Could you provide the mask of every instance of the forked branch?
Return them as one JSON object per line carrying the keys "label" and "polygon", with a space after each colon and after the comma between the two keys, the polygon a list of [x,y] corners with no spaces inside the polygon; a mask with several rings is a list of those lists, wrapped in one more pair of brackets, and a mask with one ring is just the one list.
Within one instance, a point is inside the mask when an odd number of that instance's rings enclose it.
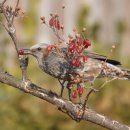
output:
{"label": "forked branch", "polygon": [[16,30],[14,26],[14,17],[18,14],[19,10],[18,8],[19,0],[18,0],[14,9],[10,6],[6,5],[5,4],[7,0],[5,0],[1,3],[0,4],[0,10],[1,12],[4,16],[6,20],[7,24],[5,24],[7,25],[3,24],[6,30],[10,36],[13,41],[13,42],[15,46],[16,52],[17,50],[17,56],[18,54],[18,43],[16,35]]}
{"label": "forked branch", "polygon": [[[1,69],[0,70],[0,82],[11,86],[21,90],[32,95],[36,96],[36,97],[46,101],[56,106],[61,109],[58,109],[63,112],[69,116],[73,119],[77,121],[77,119],[84,120],[91,122],[95,124],[97,124],[103,127],[107,128],[111,130],[129,130],[130,128],[126,125],[120,123],[116,121],[110,119],[100,114],[99,114],[92,110],[88,108],[85,109],[83,117],[81,119],[81,116],[83,112],[80,105],[79,104],[75,104],[69,101],[62,98],[55,93],[51,91],[49,91],[34,84],[30,82],[27,83],[29,84],[26,84],[21,80],[18,79],[6,72]],[[27,88],[29,89],[26,89]]]}
{"label": "forked branch", "polygon": [[[78,121],[85,120],[109,129],[114,130],[130,130],[130,127],[127,126],[116,121],[110,119],[100,114],[99,114],[92,110],[88,108],[82,109],[82,106],[78,105],[80,104],[75,104],[70,101],[64,99],[59,96],[55,93],[51,91],[49,91],[34,84],[33,83],[21,80],[18,79],[6,72],[1,69],[0,70],[0,81],[1,83],[6,84],[21,90],[32,95],[36,96],[36,97],[46,101],[56,106],[57,106],[58,110],[59,110],[71,117],[73,120]],[[16,30],[14,26],[14,19],[16,15],[17,15],[19,10],[18,6],[19,0],[17,0],[17,2],[14,10],[12,7],[6,6],[5,5],[5,4],[7,0],[3,0],[2,4],[1,2],[0,5],[0,13],[2,13],[3,14],[5,18],[7,23],[6,25],[2,23],[12,39],[16,49],[18,57],[19,57],[18,52],[18,41],[16,35]],[[23,74],[26,80],[26,71],[27,59],[25,56],[25,59],[21,59],[20,61]],[[91,90],[88,95],[89,98],[89,96],[93,90]],[[87,100],[86,101],[87,103]]]}

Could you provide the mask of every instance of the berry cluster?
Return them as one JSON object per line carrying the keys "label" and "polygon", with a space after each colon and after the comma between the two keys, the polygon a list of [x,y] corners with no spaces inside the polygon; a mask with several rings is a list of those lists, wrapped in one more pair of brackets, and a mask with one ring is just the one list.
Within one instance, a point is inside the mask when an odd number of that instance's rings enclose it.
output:
{"label": "berry cluster", "polygon": [[[81,62],[86,63],[87,61],[87,56],[83,54],[83,50],[89,47],[90,45],[91,47],[91,43],[86,37],[85,39],[78,34],[76,34],[75,38],[71,37],[73,36],[69,37],[68,50],[69,55],[71,60],[72,66],[77,67],[79,67],[81,64]],[[81,60],[82,58],[82,62]]]}
{"label": "berry cluster", "polygon": [[[60,43],[61,42],[65,41],[63,38],[64,31],[64,27],[62,22],[61,21],[59,16],[57,12],[53,13],[50,13],[50,18],[48,22],[47,22],[45,17],[44,16],[40,17],[41,20],[43,24],[47,26],[51,29],[52,29],[52,30],[58,39]],[[64,11],[65,6],[63,4],[62,8]],[[61,34],[62,32],[62,36]]]}
{"label": "berry cluster", "polygon": [[[48,24],[50,28],[55,29],[53,30],[58,30],[63,29],[63,26],[60,25],[59,17],[57,13],[53,14],[51,12],[50,17],[51,15],[49,22],[49,24]],[[42,23],[46,24],[45,17],[41,17],[40,19],[42,20]]]}
{"label": "berry cluster", "polygon": [[[72,67],[73,68],[78,68],[82,66],[86,63],[88,58],[86,57],[88,56],[84,55],[83,51],[89,47],[90,45],[91,47],[91,41],[89,39],[85,38],[83,33],[87,30],[84,27],[82,32],[80,35],[74,28],[73,33],[74,31],[74,36],[69,35],[68,38],[69,38],[68,42],[63,39],[63,35],[61,35],[60,30],[64,35],[64,27],[62,23],[58,14],[56,13],[51,13],[50,16],[50,18],[48,22],[46,22],[45,17],[42,17],[40,18],[43,24],[47,25],[50,29],[52,29],[57,37],[59,41],[59,42],[56,46],[52,44],[47,47],[48,52],[49,52],[53,49],[58,48],[59,43],[67,43],[67,56],[65,57],[68,61]],[[74,74],[70,72],[70,81],[72,82],[69,88],[72,90],[71,96],[72,98],[76,98],[78,96],[82,96],[84,89],[83,80],[82,82],[83,76],[81,75]],[[62,9],[66,8],[64,7],[66,6],[62,6]]]}
{"label": "berry cluster", "polygon": [[71,95],[72,98],[77,98],[77,96],[81,97],[83,93],[84,89],[84,87],[83,86],[79,84],[78,86],[77,84],[77,90],[73,85],[73,89]]}
{"label": "berry cluster", "polygon": [[49,20],[49,24],[51,28],[56,28],[54,29],[60,30],[60,23],[58,17],[58,15],[54,15],[54,17],[52,13],[51,15],[51,19]]}
{"label": "berry cluster", "polygon": [[[91,41],[86,38],[82,37],[84,36],[79,34],[80,33],[75,33],[75,36],[74,37],[69,35],[69,41],[67,45],[68,52],[68,56],[67,58],[69,59],[70,65],[73,67],[71,68],[76,68],[74,69],[78,68],[86,63],[88,58],[87,57],[83,52],[85,48],[86,50],[90,45],[91,47]],[[72,75],[70,71],[70,78],[74,85],[70,85],[72,86],[70,87],[75,89],[72,89],[72,95],[71,93],[72,98],[76,98],[78,94],[80,98],[81,95],[82,97],[84,86],[82,84],[82,78],[84,78],[80,75],[73,74]]]}

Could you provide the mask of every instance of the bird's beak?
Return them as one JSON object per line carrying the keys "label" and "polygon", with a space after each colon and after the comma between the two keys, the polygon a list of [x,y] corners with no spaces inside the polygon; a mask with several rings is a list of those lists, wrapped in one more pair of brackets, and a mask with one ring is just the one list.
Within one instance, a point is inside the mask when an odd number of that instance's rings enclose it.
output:
{"label": "bird's beak", "polygon": [[23,49],[19,50],[18,54],[19,52],[19,55],[27,55],[32,54],[32,51],[29,49]]}

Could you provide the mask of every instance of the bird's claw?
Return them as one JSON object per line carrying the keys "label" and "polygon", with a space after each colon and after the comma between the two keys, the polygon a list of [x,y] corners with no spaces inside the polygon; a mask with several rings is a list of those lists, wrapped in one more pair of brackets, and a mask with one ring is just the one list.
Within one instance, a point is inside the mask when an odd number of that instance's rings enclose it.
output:
{"label": "bird's claw", "polygon": [[26,79],[27,80],[22,80],[24,89],[26,92],[30,92],[29,87],[31,83],[31,81]]}
{"label": "bird's claw", "polygon": [[77,109],[75,120],[78,122],[80,122],[83,118],[85,110],[84,104],[80,104],[82,103],[78,104],[78,111]]}

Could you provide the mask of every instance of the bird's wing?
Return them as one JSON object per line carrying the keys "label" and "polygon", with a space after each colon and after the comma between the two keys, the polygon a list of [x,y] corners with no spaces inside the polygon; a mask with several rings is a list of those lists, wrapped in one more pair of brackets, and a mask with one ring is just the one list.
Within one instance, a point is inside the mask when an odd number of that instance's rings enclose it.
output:
{"label": "bird's wing", "polygon": [[115,65],[121,65],[121,63],[120,62],[115,60],[109,59],[105,56],[101,55],[97,53],[85,51],[84,54],[88,56],[87,57],[99,60],[103,61],[107,61],[105,62]]}

